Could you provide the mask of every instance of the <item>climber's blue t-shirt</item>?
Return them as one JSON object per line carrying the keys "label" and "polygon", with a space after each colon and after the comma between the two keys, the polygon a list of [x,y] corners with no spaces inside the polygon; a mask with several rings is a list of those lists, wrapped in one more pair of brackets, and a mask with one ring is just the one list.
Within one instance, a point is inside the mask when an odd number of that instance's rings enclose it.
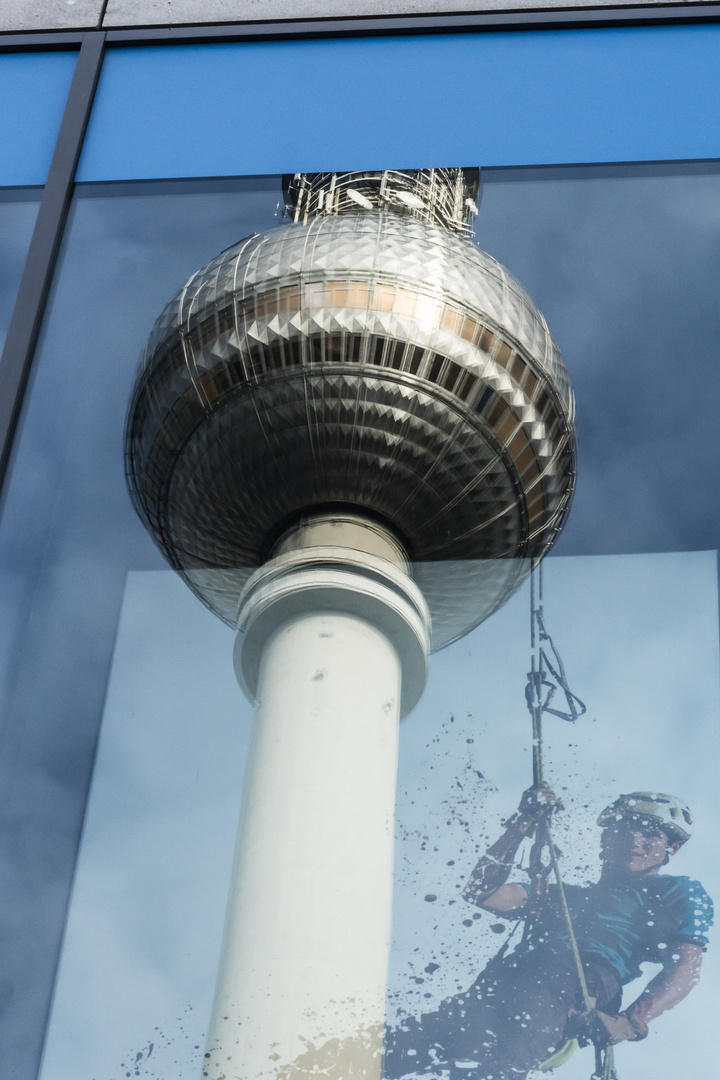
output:
{"label": "climber's blue t-shirt", "polygon": [[[642,962],[663,963],[671,957],[674,948],[683,943],[696,944],[704,949],[707,944],[707,932],[713,921],[713,903],[700,883],[690,878],[665,875],[648,875],[603,882],[587,886],[565,885],[565,892],[580,952],[584,961],[600,960],[612,968],[624,984],[639,976]],[[522,953],[570,945],[556,885],[532,913],[528,912],[526,931],[515,952]]]}

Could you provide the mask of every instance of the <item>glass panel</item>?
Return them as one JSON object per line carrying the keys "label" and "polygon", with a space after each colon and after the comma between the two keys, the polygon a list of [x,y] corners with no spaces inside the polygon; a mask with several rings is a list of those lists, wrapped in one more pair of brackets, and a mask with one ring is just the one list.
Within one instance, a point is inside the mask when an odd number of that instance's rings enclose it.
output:
{"label": "glass panel", "polygon": [[[477,242],[515,272],[547,318],[568,362],[576,397],[579,438],[579,482],[568,527],[558,542],[557,552],[610,553],[641,551],[701,550],[718,547],[720,504],[697,493],[714,490],[720,479],[720,434],[712,418],[718,402],[713,346],[720,316],[687,283],[712,275],[720,244],[711,207],[719,181],[715,168],[689,165],[677,176],[680,166],[656,167],[649,173],[627,167],[592,170],[485,171],[484,199],[477,228]],[[512,220],[520,204],[527,235]]]}
{"label": "glass panel", "polygon": [[0,353],[3,348],[36,219],[42,192],[40,188],[22,188],[18,189],[0,189],[0,265],[2,269],[0,276]]}
{"label": "glass panel", "polygon": [[[80,166],[79,179],[93,181],[272,173],[288,169],[383,168],[387,161],[413,162],[482,160],[484,166],[715,158],[718,154],[717,131],[709,119],[720,112],[720,85],[717,77],[718,25],[706,25],[462,34],[162,47],[112,48],[106,57]],[[468,92],[468,79],[483,71],[483,93],[477,97]],[[287,87],[292,87],[292,107],[288,107]]]}
{"label": "glass panel", "polygon": [[156,316],[170,295],[196,268],[235,239],[272,220],[279,197],[279,184],[239,182],[212,185],[212,191],[193,185],[81,189],[75,201],[25,414],[0,528],[0,578],[2,585],[0,692],[3,719],[0,761],[5,823],[0,843],[12,901],[3,908],[3,986],[7,1004],[0,1025],[8,1072],[24,1080],[36,1075],[66,904],[127,569],[151,570],[165,566],[129,506],[125,483],[122,446],[124,415],[140,348]]}
{"label": "glass panel", "polygon": [[[275,180],[87,187],[76,199],[15,459],[0,536],[0,564],[6,601],[2,613],[3,781],[9,825],[0,835],[13,905],[4,913],[3,969],[13,990],[3,1036],[10,1072],[31,1077],[50,988],[98,730],[100,739],[42,1074],[44,1080],[135,1074],[146,1077],[199,1076],[217,967],[251,713],[231,672],[233,632],[207,611],[163,562],[130,507],[122,459],[123,425],[138,354],[163,305],[189,276],[243,235],[271,228],[281,188]],[[488,172],[476,241],[521,279],[562,346],[576,398],[580,441],[578,493],[554,554],[544,565],[544,615],[574,690],[589,708],[574,725],[545,714],[545,776],[566,803],[555,824],[564,875],[572,893],[598,878],[598,813],[623,792],[657,790],[692,801],[697,834],[666,871],[699,879],[712,896],[720,891],[713,797],[717,754],[717,471],[718,315],[713,274],[718,261],[717,173],[671,169]],[[388,1018],[415,1017],[412,1049],[425,1056],[433,1023],[453,1042],[442,1069],[480,1077],[485,1067],[451,1022],[436,1016],[444,1000],[468,989],[510,931],[508,918],[461,898],[476,861],[500,833],[532,778],[533,741],[526,706],[528,585],[490,620],[431,659],[429,687],[401,731],[394,932]],[[369,319],[371,290],[354,273],[345,292],[333,272],[331,291],[319,280],[303,293],[318,323],[307,329],[313,348],[273,340],[296,314],[300,294],[264,289],[265,321],[247,366],[220,363],[236,322],[262,318],[248,307],[218,317],[216,344],[211,346],[209,320],[192,340],[195,360],[212,350],[213,364],[195,370],[173,352],[156,386],[165,393],[175,377],[201,380],[207,406],[239,380],[287,378],[301,364],[318,380],[343,355],[359,371],[384,364],[391,380],[420,379],[428,393],[460,396],[477,423],[509,443],[506,453],[527,493],[527,528],[541,529],[553,495],[535,427],[554,420],[555,401],[516,365],[521,341],[506,356],[512,376],[494,358],[506,344],[493,328],[475,345],[464,336],[414,312],[439,344],[397,353],[393,327],[413,315],[379,302],[385,332],[345,321]],[[618,1069],[686,1072],[690,1045],[696,1074],[708,1072],[716,981],[711,954],[690,1002],[651,1022],[652,1039],[617,1051]],[[413,567],[427,595],[447,596],[449,608],[475,603],[488,566],[470,560]],[[459,352],[442,353],[475,348],[495,381],[469,391],[457,374]],[[338,422],[365,401],[343,388],[314,407],[337,408]],[[593,1054],[584,1048],[562,1069],[569,1080],[590,1076]],[[525,888],[528,852],[510,884]],[[552,707],[568,708],[557,676]],[[383,414],[390,435],[401,397]],[[454,636],[440,610],[435,628]]]}
{"label": "glass panel", "polygon": [[0,99],[2,106],[0,113],[0,185],[11,186],[44,184],[47,176],[75,67],[77,53],[73,51],[54,52],[6,53],[0,56]]}

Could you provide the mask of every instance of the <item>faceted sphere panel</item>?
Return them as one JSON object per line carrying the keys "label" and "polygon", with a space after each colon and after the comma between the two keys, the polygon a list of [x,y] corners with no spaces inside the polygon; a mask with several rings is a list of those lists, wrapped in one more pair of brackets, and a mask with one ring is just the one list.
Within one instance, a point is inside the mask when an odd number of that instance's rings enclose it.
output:
{"label": "faceted sphere panel", "polygon": [[264,561],[280,531],[301,513],[320,508],[356,509],[387,522],[405,543],[432,612],[435,648],[454,638],[493,612],[521,582],[532,558],[541,557],[556,537],[568,508],[575,477],[574,405],[562,360],[543,318],[511,274],[467,240],[433,224],[374,212],[287,225],[236,244],[193,277],[163,311],[147,343],[136,382],[127,424],[127,468],[135,506],[169,560],[213,611],[233,624],[240,590],[249,573]]}
{"label": "faceted sphere panel", "polygon": [[414,560],[461,557],[483,558],[514,555],[523,532],[521,505],[501,455],[478,430],[473,430],[446,404],[420,392],[404,399],[399,384],[388,379],[364,378],[362,374],[324,373],[275,380],[242,396],[198,428],[183,449],[181,461],[174,470],[164,524],[183,565],[242,566],[256,564],[258,553],[266,553],[284,524],[309,508],[322,505],[353,506],[392,523]]}
{"label": "faceted sphere panel", "polygon": [[[164,526],[179,569],[189,571],[257,566],[257,552],[266,553],[283,525],[310,507],[349,506],[386,520],[406,543],[418,577],[419,566],[433,615],[435,645],[443,628],[439,610],[469,602],[464,595],[468,575],[479,577],[473,560],[483,561],[483,609],[479,612],[477,591],[469,597],[471,610],[461,623],[464,632],[469,618],[480,622],[507,598],[505,584],[510,580],[519,584],[529,567],[528,561],[514,558],[523,529],[521,507],[498,448],[493,448],[479,430],[470,429],[450,407],[421,393],[403,396],[398,382],[341,373],[276,380],[243,396],[200,427],[184,448],[181,464],[174,472]],[[212,606],[233,623],[245,574],[226,577],[222,589],[222,611],[215,597]],[[432,568],[450,562],[455,566],[453,577],[465,581],[450,605],[449,577]],[[197,591],[200,580],[218,583],[218,576],[191,574],[186,578]],[[489,576],[502,581],[487,589]]]}

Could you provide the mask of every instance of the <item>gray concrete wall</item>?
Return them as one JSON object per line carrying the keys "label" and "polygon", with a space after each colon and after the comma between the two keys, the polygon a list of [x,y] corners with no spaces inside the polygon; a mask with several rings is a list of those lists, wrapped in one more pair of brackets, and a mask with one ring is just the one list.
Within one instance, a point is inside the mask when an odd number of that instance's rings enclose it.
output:
{"label": "gray concrete wall", "polygon": [[[137,24],[151,25],[173,23],[222,22],[362,16],[426,14],[477,11],[537,10],[559,8],[580,8],[616,5],[624,0],[485,0],[479,3],[475,0],[109,0],[103,25],[116,27]],[[629,0],[646,6],[654,0]]]}
{"label": "gray concrete wall", "polygon": [[0,31],[18,32],[23,31],[70,29],[87,29],[97,27],[103,12],[103,0],[0,0]]}
{"label": "gray concrete wall", "polygon": [[[67,29],[122,28],[197,24],[227,24],[241,22],[362,16],[401,15],[586,8],[616,6],[624,0],[0,0],[0,32],[11,32]],[[668,0],[625,0],[625,6],[659,6]],[[697,3],[697,0],[675,0],[679,3]]]}

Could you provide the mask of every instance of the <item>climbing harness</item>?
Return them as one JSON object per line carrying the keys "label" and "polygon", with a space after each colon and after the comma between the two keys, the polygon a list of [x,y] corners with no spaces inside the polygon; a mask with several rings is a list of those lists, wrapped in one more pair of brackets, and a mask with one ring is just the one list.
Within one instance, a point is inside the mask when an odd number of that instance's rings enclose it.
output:
{"label": "climbing harness", "polygon": [[[542,717],[546,712],[571,723],[586,713],[586,706],[569,688],[563,662],[545,626],[543,610],[543,564],[533,564],[530,577],[531,633],[531,666],[525,693],[527,706],[532,720],[533,786],[537,788],[544,783]],[[553,840],[549,817],[538,826],[530,856],[529,872],[531,879],[533,899],[548,893],[550,872],[554,875],[564,921],[576,972],[584,1011],[589,1013],[593,1007],[568,905],[559,863],[559,852]],[[612,1045],[595,1046],[595,1069],[590,1080],[618,1080]],[[570,1039],[537,1067],[542,1071],[548,1071],[565,1063],[578,1047],[578,1039]],[[554,708],[550,705],[559,689],[565,696],[565,709]],[[543,863],[543,851],[549,854],[549,863]],[[547,656],[546,643],[552,653],[553,661]],[[537,573],[537,597],[535,584]]]}

